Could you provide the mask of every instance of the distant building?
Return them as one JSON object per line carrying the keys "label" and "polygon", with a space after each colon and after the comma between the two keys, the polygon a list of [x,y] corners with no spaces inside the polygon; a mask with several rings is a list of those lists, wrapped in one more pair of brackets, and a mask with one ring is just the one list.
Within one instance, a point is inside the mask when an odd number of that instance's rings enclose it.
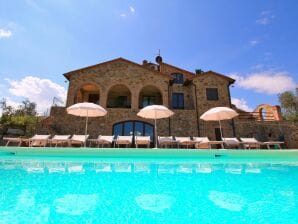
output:
{"label": "distant building", "polygon": [[[158,135],[169,136],[207,136],[211,139],[220,139],[219,127],[217,122],[206,122],[199,119],[200,115],[212,107],[222,106],[235,108],[240,114],[239,118],[222,122],[224,136],[251,135],[253,130],[243,130],[242,123],[248,122],[252,124],[264,121],[273,121],[277,124],[281,119],[279,106],[262,105],[253,113],[240,110],[231,104],[230,87],[236,80],[222,74],[212,71],[203,72],[201,69],[194,73],[163,62],[159,55],[154,64],[145,60],[140,64],[122,58],[119,58],[69,72],[63,74],[69,82],[66,107],[81,102],[91,102],[102,105],[108,112],[105,117],[91,118],[89,124],[89,133],[93,138],[100,134],[107,135],[149,135],[155,139],[153,121],[141,118],[136,115],[139,110],[147,105],[156,104],[165,105],[175,112],[175,115],[168,119],[162,119],[158,121]],[[43,132],[58,133],[66,133],[71,134],[84,132],[83,119],[66,114],[65,107],[52,107],[50,117],[43,122]]]}

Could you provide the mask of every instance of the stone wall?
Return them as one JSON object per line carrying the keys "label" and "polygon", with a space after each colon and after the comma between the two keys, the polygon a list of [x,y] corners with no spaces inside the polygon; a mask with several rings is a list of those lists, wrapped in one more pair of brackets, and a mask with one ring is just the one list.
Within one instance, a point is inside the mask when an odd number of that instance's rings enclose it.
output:
{"label": "stone wall", "polygon": [[146,86],[153,86],[157,87],[162,95],[163,104],[167,106],[169,102],[168,95],[168,88],[170,77],[158,73],[134,64],[133,63],[129,63],[124,60],[119,59],[111,63],[104,63],[101,65],[96,66],[92,68],[75,71],[70,76],[69,82],[69,86],[66,105],[69,106],[75,103],[75,99],[79,89],[84,85],[92,83],[97,86],[99,90],[100,100],[100,105],[106,108],[107,104],[108,94],[110,89],[114,86],[120,84],[126,86],[130,90],[131,94],[131,109],[139,109],[139,95],[142,89]]}
{"label": "stone wall", "polygon": [[[219,122],[206,122],[198,119],[204,112],[213,107],[223,106],[230,107],[231,105],[229,91],[230,79],[224,76],[211,72],[198,75],[183,70],[163,63],[162,72],[167,73],[164,74],[157,71],[148,69],[143,66],[128,61],[124,59],[118,59],[72,72],[66,74],[70,82],[68,91],[67,106],[74,104],[79,89],[86,84],[92,84],[97,86],[100,96],[100,105],[106,108],[109,90],[114,86],[120,84],[127,87],[131,94],[131,108],[107,108],[108,114],[104,117],[94,118],[90,118],[88,124],[88,132],[91,138],[96,138],[99,134],[106,135],[111,135],[114,124],[125,121],[143,121],[154,125],[154,121],[140,118],[136,115],[139,110],[140,93],[144,87],[149,86],[157,87],[161,94],[164,106],[171,106],[171,94],[174,92],[180,92],[184,93],[185,101],[185,109],[177,110],[172,110],[176,113],[171,118],[163,119],[157,121],[158,135],[169,136],[167,135],[180,136],[207,136],[212,140],[216,140],[215,129],[219,128]],[[298,147],[298,133],[297,123],[270,121],[272,122],[235,119],[221,122],[224,137],[234,137],[234,133],[238,137],[256,137],[262,141],[268,140],[268,136],[273,139],[278,140],[282,133],[289,148]],[[85,118],[81,118],[66,114],[66,108],[62,107],[52,107],[50,116],[42,122],[39,133],[62,134],[84,134],[85,126]],[[192,83],[185,85],[170,84],[171,76],[172,72],[179,72],[192,79]],[[214,101],[207,101],[206,88],[217,88],[219,100]]]}
{"label": "stone wall", "polygon": [[196,111],[194,110],[173,110],[175,114],[170,118],[170,125],[171,129],[170,130],[170,134],[174,136],[196,136],[198,135],[197,118]]}
{"label": "stone wall", "polygon": [[[235,120],[235,137],[254,137],[261,141],[275,140],[279,140],[283,134],[287,148],[298,148],[298,122],[282,121],[247,121]],[[197,115],[195,110],[174,110],[175,115],[168,119],[162,119],[157,121],[158,135],[169,136],[167,135],[180,136],[206,136],[215,141],[215,128],[219,128],[219,122],[206,122],[199,119],[199,133],[198,135]],[[52,107],[50,116],[42,122],[42,124],[38,129],[40,134],[84,134],[85,122],[85,118],[76,117],[71,115],[67,115],[65,107]],[[95,118],[90,118],[88,124],[88,132],[91,138],[96,138],[99,134],[106,135],[112,135],[112,128],[114,124],[122,121],[135,120],[147,122],[154,125],[154,120],[143,119],[136,116],[137,111],[130,109],[108,109],[108,113],[105,117]],[[233,124],[231,120],[221,122],[224,137],[234,137],[233,130]],[[269,133],[271,136],[269,139]]]}
{"label": "stone wall", "polygon": [[236,137],[254,137],[260,141],[270,141],[268,140],[276,141],[281,140],[286,142],[286,148],[298,148],[298,122],[284,121],[242,121],[236,120],[235,123]]}
{"label": "stone wall", "polygon": [[[216,107],[231,107],[230,101],[229,88],[229,81],[226,79],[217,75],[211,73],[208,75],[196,75],[193,80],[193,82],[195,85],[197,105],[198,105],[198,118],[205,112],[211,108]],[[214,140],[216,139],[215,132],[215,128],[219,128],[219,122],[206,122],[202,120],[199,120],[200,134],[202,136],[206,136]],[[233,136],[233,126],[232,121],[222,121],[221,123],[224,136],[228,137],[229,136]],[[207,88],[218,88],[218,100],[211,101],[207,100],[206,91]]]}
{"label": "stone wall", "polygon": [[[39,127],[40,133],[48,134],[84,134],[85,128],[85,118],[73,116],[66,113],[66,108],[62,107],[52,107],[50,116],[43,122],[41,127]],[[106,116],[102,117],[88,119],[88,132],[92,138],[96,138],[99,134],[106,135],[111,135],[113,126],[116,123],[124,121],[143,121],[154,125],[154,121],[149,119],[145,119],[141,118],[136,115],[139,110],[127,109],[122,109],[118,108],[116,109],[107,109],[108,112]],[[170,118],[163,119],[157,120],[157,125],[158,135],[169,136],[167,135],[182,136],[197,136],[197,126],[195,125],[196,121],[196,114],[195,110],[174,110],[175,114]]]}
{"label": "stone wall", "polygon": [[[192,110],[195,109],[194,89],[193,85],[189,85],[185,86],[181,84],[174,84],[169,88],[170,98],[172,98],[172,93],[183,93],[184,95],[184,108],[188,110]],[[172,108],[171,102],[170,104],[171,108]]]}

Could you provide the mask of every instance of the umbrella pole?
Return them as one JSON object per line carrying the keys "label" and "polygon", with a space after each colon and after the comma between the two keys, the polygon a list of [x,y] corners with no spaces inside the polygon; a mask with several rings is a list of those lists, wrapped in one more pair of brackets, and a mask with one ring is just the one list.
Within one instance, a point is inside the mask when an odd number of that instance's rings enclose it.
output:
{"label": "umbrella pole", "polygon": [[220,130],[221,140],[223,140],[222,129],[220,119],[219,122]]}
{"label": "umbrella pole", "polygon": [[84,148],[86,148],[86,139],[87,135],[88,121],[88,109],[87,111],[86,121],[85,128],[85,135]]}
{"label": "umbrella pole", "polygon": [[158,139],[157,132],[157,128],[156,119],[154,119],[155,123],[155,148],[158,148],[157,143],[157,137]]}

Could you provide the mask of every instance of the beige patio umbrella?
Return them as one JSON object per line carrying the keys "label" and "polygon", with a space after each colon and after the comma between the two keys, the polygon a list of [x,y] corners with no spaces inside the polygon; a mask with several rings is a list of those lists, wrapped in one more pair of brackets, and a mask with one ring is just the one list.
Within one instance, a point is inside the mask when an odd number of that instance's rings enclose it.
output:
{"label": "beige patio umbrella", "polygon": [[86,147],[86,140],[88,125],[88,118],[91,117],[95,117],[104,116],[108,113],[107,112],[104,108],[99,105],[92,103],[85,102],[83,103],[78,103],[71,106],[67,108],[67,113],[73,115],[82,117],[86,117],[85,132],[85,138],[84,147]]}
{"label": "beige patio umbrella", "polygon": [[207,121],[219,121],[219,123],[220,129],[221,138],[223,138],[222,133],[221,122],[220,122],[222,120],[226,120],[231,119],[239,115],[237,112],[232,109],[228,107],[215,107],[213,108],[212,108],[207,111],[200,116],[200,119]]}
{"label": "beige patio umbrella", "polygon": [[157,148],[157,127],[156,120],[158,119],[167,118],[173,115],[175,113],[166,107],[162,105],[149,105],[151,106],[147,106],[140,110],[137,114],[140,117],[148,119],[154,119],[155,131],[155,148]]}

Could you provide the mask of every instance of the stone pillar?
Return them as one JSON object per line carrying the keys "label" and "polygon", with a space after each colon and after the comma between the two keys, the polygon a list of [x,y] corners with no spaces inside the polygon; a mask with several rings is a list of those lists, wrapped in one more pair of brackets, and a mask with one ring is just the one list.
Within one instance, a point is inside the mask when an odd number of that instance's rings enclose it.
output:
{"label": "stone pillar", "polygon": [[131,94],[131,109],[136,110],[140,109],[139,108],[139,92],[137,89],[135,92],[134,90]]}
{"label": "stone pillar", "polygon": [[164,91],[160,94],[162,94],[163,105],[169,108],[169,95],[168,97],[169,92],[167,86],[165,90],[162,90]]}
{"label": "stone pillar", "polygon": [[107,108],[107,104],[108,94],[106,90],[104,88],[100,93],[100,104],[102,107]]}
{"label": "stone pillar", "polygon": [[282,117],[281,113],[281,109],[280,106],[273,106],[272,109],[273,115],[275,120],[279,121],[283,120]]}

